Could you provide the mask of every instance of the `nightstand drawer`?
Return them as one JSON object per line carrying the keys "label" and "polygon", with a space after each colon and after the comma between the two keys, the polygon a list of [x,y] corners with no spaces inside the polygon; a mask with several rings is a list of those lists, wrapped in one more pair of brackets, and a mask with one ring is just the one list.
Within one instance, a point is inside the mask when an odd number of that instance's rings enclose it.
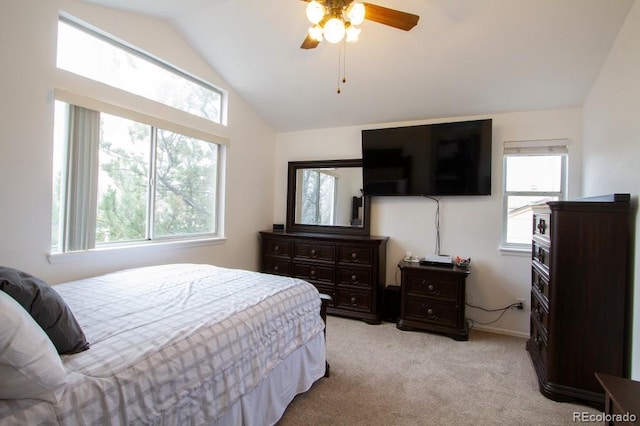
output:
{"label": "nightstand drawer", "polygon": [[405,313],[404,317],[408,320],[416,320],[427,323],[435,324],[447,327],[458,327],[459,308],[456,302],[447,302],[424,298],[417,298],[407,297],[405,301]]}
{"label": "nightstand drawer", "polygon": [[422,274],[420,273],[408,272],[405,282],[406,286],[406,291],[408,295],[418,295],[447,300],[456,301],[458,296],[459,291],[458,282],[449,275],[443,275],[436,273]]}

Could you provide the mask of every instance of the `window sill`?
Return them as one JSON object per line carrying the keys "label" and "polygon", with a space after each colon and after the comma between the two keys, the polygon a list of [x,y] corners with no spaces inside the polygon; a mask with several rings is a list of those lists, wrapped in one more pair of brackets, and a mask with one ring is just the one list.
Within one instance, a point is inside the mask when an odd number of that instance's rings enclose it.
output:
{"label": "window sill", "polygon": [[507,255],[521,256],[523,257],[527,256],[527,257],[531,256],[531,246],[529,245],[525,246],[521,245],[505,244],[499,245],[499,250],[502,254]]}
{"label": "window sill", "polygon": [[62,264],[94,258],[98,258],[109,253],[127,254],[130,252],[142,251],[149,252],[155,250],[178,249],[188,248],[201,246],[222,244],[226,241],[226,237],[208,237],[210,238],[193,239],[189,240],[152,242],[145,242],[137,244],[104,247],[83,251],[79,251],[63,253],[48,254],[47,259],[50,264]]}

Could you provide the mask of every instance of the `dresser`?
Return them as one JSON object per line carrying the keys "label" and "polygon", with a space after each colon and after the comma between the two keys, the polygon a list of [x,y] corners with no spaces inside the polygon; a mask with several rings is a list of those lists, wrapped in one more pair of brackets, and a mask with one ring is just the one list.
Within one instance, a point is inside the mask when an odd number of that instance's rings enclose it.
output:
{"label": "dresser", "polygon": [[301,278],[315,285],[321,293],[329,294],[332,298],[326,313],[364,320],[372,324],[378,324],[382,321],[385,272],[386,268],[386,245],[389,237],[330,234],[292,233],[273,231],[261,231],[261,271],[269,273]]}
{"label": "dresser", "polygon": [[397,328],[403,330],[420,330],[441,333],[459,341],[468,341],[468,327],[465,317],[465,309],[466,279],[470,272],[468,268],[427,266],[423,266],[416,263],[402,261],[398,265],[401,271],[400,308],[400,316],[397,323]]}
{"label": "dresser", "polygon": [[527,347],[538,378],[540,392],[548,398],[558,401],[576,401],[602,409],[604,402],[604,393],[595,376],[595,372],[628,378],[630,358],[630,303],[629,255],[630,249],[629,194],[616,194],[608,196],[565,201],[550,202],[533,207],[533,234],[531,264],[531,303],[530,336]]}

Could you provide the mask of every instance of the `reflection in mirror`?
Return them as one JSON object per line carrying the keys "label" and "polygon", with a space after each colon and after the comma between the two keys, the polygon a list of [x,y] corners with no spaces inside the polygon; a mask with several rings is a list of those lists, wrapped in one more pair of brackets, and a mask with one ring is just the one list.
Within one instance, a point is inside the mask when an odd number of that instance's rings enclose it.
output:
{"label": "reflection in mirror", "polygon": [[288,181],[286,226],[287,232],[335,233],[357,235],[369,235],[369,218],[370,206],[369,199],[363,196],[362,159],[347,159],[343,160],[293,161],[288,163]]}
{"label": "reflection in mirror", "polygon": [[343,226],[362,226],[362,167],[328,167],[324,168],[301,168],[296,171],[296,203],[295,222],[300,224],[309,225]]}

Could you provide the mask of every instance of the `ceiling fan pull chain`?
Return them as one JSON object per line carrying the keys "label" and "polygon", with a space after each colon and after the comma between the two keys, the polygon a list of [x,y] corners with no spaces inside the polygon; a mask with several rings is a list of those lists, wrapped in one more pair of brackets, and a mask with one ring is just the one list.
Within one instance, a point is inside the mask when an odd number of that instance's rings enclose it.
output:
{"label": "ceiling fan pull chain", "polygon": [[345,41],[343,43],[343,61],[342,83],[346,83],[346,55],[347,45],[346,38]]}
{"label": "ceiling fan pull chain", "polygon": [[337,93],[340,94],[341,92],[341,82],[342,84],[346,83],[346,40],[339,49],[338,72],[338,84]]}
{"label": "ceiling fan pull chain", "polygon": [[341,92],[341,86],[340,88],[341,82],[341,58],[342,60],[341,52],[341,48],[339,48],[338,55],[338,81],[337,94],[340,94]]}

